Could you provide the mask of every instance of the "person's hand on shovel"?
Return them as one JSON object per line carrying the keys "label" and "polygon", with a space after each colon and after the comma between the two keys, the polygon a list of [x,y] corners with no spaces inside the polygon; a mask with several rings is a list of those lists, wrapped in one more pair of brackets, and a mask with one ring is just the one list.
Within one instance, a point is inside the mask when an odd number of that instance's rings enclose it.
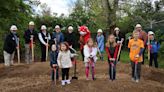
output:
{"label": "person's hand on shovel", "polygon": [[115,58],[110,58],[110,61],[115,61]]}
{"label": "person's hand on shovel", "polygon": [[45,46],[48,47],[50,45],[46,43]]}
{"label": "person's hand on shovel", "polygon": [[138,53],[135,57],[135,58],[139,58],[139,54]]}
{"label": "person's hand on shovel", "polygon": [[54,67],[52,68],[57,68],[59,66],[56,64],[51,65]]}
{"label": "person's hand on shovel", "polygon": [[17,46],[16,49],[19,49],[19,46]]}

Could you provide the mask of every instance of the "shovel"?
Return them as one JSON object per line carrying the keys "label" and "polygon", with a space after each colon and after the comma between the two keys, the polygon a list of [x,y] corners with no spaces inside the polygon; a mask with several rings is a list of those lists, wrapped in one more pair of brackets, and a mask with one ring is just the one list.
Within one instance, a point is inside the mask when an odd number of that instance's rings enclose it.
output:
{"label": "shovel", "polygon": [[75,64],[74,69],[74,77],[73,75],[72,79],[78,80],[78,77],[76,75],[76,60],[74,59]]}
{"label": "shovel", "polygon": [[34,48],[33,39],[33,35],[31,35],[32,40],[31,38],[31,44],[32,56],[32,62],[34,62]]}
{"label": "shovel", "polygon": [[19,37],[18,40],[18,45],[17,52],[18,60],[18,64],[20,64],[20,54],[19,41]]}
{"label": "shovel", "polygon": [[56,68],[54,68],[54,76],[55,86],[56,84],[56,76],[57,78],[56,73]]}

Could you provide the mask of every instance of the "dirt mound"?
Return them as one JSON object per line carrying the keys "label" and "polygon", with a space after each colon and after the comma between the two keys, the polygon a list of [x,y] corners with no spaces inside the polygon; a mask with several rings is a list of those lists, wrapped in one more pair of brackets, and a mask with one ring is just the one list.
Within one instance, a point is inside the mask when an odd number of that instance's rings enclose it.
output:
{"label": "dirt mound", "polygon": [[[117,80],[112,82],[113,81],[108,80],[108,63],[106,62],[97,62],[96,67],[96,81],[92,81],[92,80],[87,81],[85,78],[84,70],[84,66],[82,62],[78,62],[78,70],[77,68],[78,76],[79,80],[72,80],[72,84],[64,86],[61,86],[60,81],[58,81],[56,87],[54,84],[50,79],[50,71],[49,62],[42,63],[38,63],[40,62],[29,65],[23,65],[25,64],[13,66],[9,68],[6,68],[1,65],[0,66],[0,92],[163,92],[164,88],[164,70],[160,69],[149,68],[145,66],[142,67],[142,77],[140,82],[139,83],[135,83],[131,81],[131,69],[129,64],[125,64],[119,63],[117,66]],[[73,69],[72,68],[70,74],[72,77],[73,73]]]}

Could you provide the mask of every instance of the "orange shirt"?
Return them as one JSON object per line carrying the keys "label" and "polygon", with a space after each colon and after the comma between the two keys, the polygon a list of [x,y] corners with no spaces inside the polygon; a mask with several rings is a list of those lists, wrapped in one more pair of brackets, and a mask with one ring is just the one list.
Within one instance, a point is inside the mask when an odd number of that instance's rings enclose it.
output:
{"label": "orange shirt", "polygon": [[128,48],[130,49],[130,53],[129,56],[131,61],[136,62],[134,61],[142,62],[143,61],[142,56],[142,55],[138,58],[136,58],[134,57],[140,53],[140,49],[143,48],[144,48],[144,42],[143,41],[139,39],[136,41],[133,39],[131,39],[128,44]]}

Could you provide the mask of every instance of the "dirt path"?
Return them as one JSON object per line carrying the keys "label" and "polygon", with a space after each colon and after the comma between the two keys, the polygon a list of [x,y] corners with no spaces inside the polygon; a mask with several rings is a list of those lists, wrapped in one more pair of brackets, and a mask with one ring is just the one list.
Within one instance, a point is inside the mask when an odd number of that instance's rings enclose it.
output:
{"label": "dirt path", "polygon": [[[160,69],[146,68],[148,67],[143,66],[142,69],[142,77],[140,82],[139,83],[135,83],[131,81],[131,77],[130,74],[131,70],[129,64],[123,64],[121,63],[117,65],[117,80],[112,82],[108,80],[108,66],[107,62],[97,62],[96,67],[96,76],[97,80],[95,81],[90,81],[92,80],[87,81],[85,80],[84,67],[83,63],[82,62],[78,62],[78,76],[79,80],[74,80],[73,79],[72,84],[62,87],[58,81],[56,86],[51,82],[50,77],[50,70],[49,63],[47,62],[45,63],[35,63],[31,65],[25,65],[13,66],[9,68],[4,68],[1,64],[0,67],[0,92],[164,92],[164,70]],[[71,70],[70,75],[74,74]]]}

